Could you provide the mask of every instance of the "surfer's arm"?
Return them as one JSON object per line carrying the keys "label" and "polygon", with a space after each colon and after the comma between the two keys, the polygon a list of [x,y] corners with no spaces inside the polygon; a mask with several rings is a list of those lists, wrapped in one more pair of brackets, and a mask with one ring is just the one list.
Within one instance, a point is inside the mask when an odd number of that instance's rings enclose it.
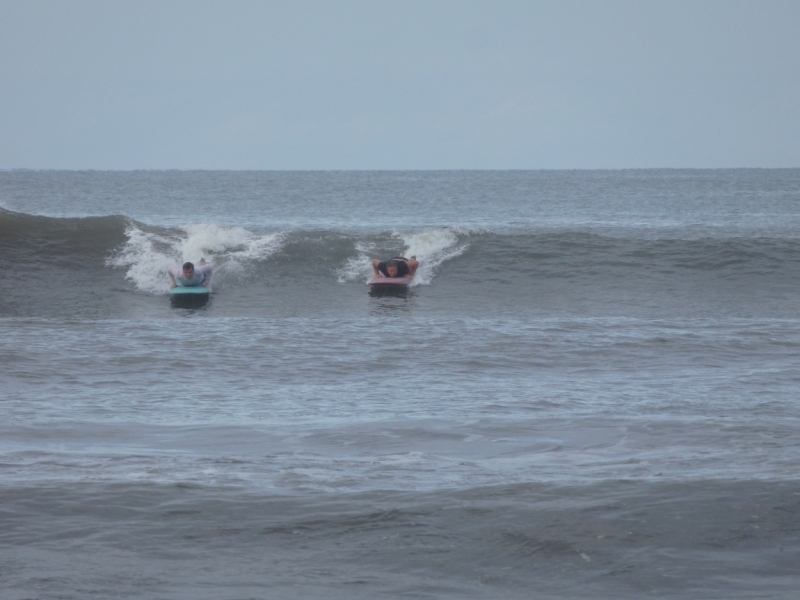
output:
{"label": "surfer's arm", "polygon": [[372,262],[372,267],[374,272],[374,276],[377,277],[382,277],[385,275],[379,271],[378,266],[381,262],[380,259],[373,259]]}
{"label": "surfer's arm", "polygon": [[168,275],[171,282],[171,288],[173,288],[177,287],[177,284],[175,280],[175,277],[179,275],[179,272],[175,272],[178,271],[172,267],[168,267],[166,270]]}
{"label": "surfer's arm", "polygon": [[195,267],[195,273],[205,276],[202,285],[204,287],[208,287],[210,284],[211,278],[213,271],[213,267],[211,264],[203,263]]}

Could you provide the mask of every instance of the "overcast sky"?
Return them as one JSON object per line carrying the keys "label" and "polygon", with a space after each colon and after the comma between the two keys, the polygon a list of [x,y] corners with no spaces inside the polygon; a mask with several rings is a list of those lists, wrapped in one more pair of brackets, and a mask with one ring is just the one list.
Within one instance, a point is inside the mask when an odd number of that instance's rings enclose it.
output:
{"label": "overcast sky", "polygon": [[0,0],[0,169],[490,169],[696,167],[800,167],[800,0],[447,1],[311,1],[269,2]]}

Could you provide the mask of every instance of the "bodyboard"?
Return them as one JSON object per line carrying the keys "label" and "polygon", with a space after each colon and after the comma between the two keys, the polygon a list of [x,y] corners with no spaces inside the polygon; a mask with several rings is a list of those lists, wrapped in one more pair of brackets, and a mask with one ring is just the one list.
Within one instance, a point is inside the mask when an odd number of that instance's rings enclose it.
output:
{"label": "bodyboard", "polygon": [[210,296],[210,289],[202,286],[178,286],[169,290],[170,300],[173,305],[180,306],[199,306],[206,303]]}
{"label": "bodyboard", "polygon": [[410,284],[413,279],[413,275],[407,275],[403,277],[374,277],[368,281],[368,285],[395,285],[406,286]]}
{"label": "bodyboard", "polygon": [[209,288],[201,286],[178,286],[170,289],[170,295],[173,296],[191,295],[195,296],[200,295],[208,295],[210,292]]}

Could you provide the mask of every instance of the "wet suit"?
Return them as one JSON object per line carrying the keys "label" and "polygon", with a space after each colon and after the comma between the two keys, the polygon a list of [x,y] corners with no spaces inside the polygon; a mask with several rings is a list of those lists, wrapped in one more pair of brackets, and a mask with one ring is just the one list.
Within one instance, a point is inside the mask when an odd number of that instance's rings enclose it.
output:
{"label": "wet suit", "polygon": [[393,258],[379,263],[377,268],[385,277],[389,277],[387,270],[388,263],[392,260],[396,261],[397,265],[397,278],[404,277],[408,275],[410,271],[408,266],[407,259],[403,257],[395,257]]}

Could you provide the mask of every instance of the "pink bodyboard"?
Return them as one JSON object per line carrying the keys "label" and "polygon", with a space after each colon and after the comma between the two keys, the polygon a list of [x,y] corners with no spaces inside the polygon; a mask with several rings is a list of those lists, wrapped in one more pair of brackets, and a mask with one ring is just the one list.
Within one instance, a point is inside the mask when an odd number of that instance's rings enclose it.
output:
{"label": "pink bodyboard", "polygon": [[388,277],[374,277],[368,281],[368,285],[406,285],[410,284],[413,279],[413,275],[408,275],[403,277],[396,277],[392,278]]}

